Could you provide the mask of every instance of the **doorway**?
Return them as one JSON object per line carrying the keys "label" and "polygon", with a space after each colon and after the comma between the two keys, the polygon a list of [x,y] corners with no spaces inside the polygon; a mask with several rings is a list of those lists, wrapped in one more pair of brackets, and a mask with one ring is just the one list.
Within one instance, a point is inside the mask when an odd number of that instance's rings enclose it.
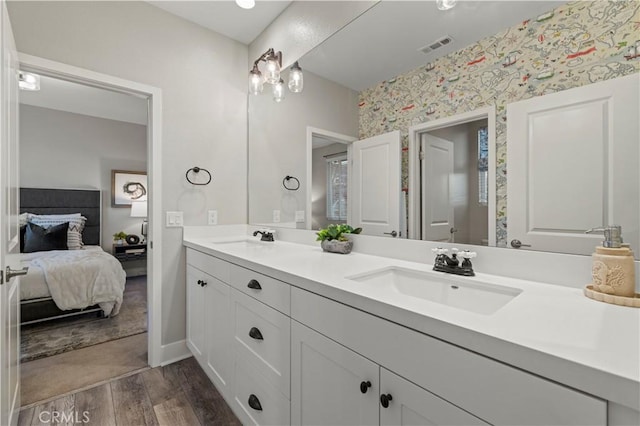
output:
{"label": "doorway", "polygon": [[[147,166],[148,188],[149,192],[148,209],[146,276],[147,280],[146,289],[147,321],[149,329],[148,335],[143,342],[138,342],[138,346],[147,349],[142,359],[144,367],[160,365],[162,359],[161,332],[160,324],[161,312],[161,271],[160,267],[161,249],[161,226],[153,226],[160,215],[161,199],[160,195],[161,183],[161,157],[159,148],[161,140],[161,93],[160,89],[83,69],[28,55],[19,55],[21,70],[35,73],[44,76],[135,97],[141,100],[148,108],[146,127],[147,131],[143,142],[146,146],[145,162]],[[136,218],[129,233],[140,233],[143,218]],[[105,208],[110,204],[102,203]],[[133,268],[139,272],[141,268]]]}
{"label": "doorway", "polygon": [[452,243],[482,245],[495,245],[495,115],[493,106],[467,113],[441,119],[411,127],[409,131],[409,238]]}

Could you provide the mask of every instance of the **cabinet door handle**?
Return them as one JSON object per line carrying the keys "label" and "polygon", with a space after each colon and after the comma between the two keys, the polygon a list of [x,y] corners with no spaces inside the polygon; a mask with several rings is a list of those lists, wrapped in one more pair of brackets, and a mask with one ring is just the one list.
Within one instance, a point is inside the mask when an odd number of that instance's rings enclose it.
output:
{"label": "cabinet door handle", "polygon": [[392,395],[390,394],[382,394],[380,397],[380,401],[381,405],[385,408],[388,408],[389,404],[389,403],[392,399]]}
{"label": "cabinet door handle", "polygon": [[202,286],[203,282],[202,280],[198,280],[197,283],[198,285]]}
{"label": "cabinet door handle", "polygon": [[254,339],[257,340],[263,340],[263,336],[258,328],[254,327],[252,327],[249,332],[249,336]]}
{"label": "cabinet door handle", "polygon": [[360,389],[361,393],[366,394],[368,390],[371,386],[371,382],[369,381],[362,381],[360,385]]}
{"label": "cabinet door handle", "polygon": [[262,411],[262,407],[260,402],[256,395],[252,394],[249,397],[248,402],[249,406],[255,410],[260,411]]}
{"label": "cabinet door handle", "polygon": [[262,288],[260,284],[257,280],[253,279],[251,279],[247,285],[247,287],[253,289],[257,290],[261,290]]}

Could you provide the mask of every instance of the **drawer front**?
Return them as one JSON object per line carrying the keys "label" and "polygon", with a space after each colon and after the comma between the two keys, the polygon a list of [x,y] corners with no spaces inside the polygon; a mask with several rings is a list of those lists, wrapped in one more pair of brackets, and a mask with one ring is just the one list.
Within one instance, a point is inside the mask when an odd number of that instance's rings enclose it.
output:
{"label": "drawer front", "polygon": [[290,424],[290,405],[289,400],[269,384],[256,370],[252,363],[243,361],[241,357],[237,359],[235,367],[235,391],[233,401],[234,406],[234,411],[240,418],[241,422],[245,425],[249,424],[262,425],[286,425]]}
{"label": "drawer front", "polygon": [[234,320],[234,343],[236,354],[249,360],[258,369],[259,373],[284,395],[288,398],[290,393],[290,318],[275,310],[235,290],[232,290],[232,312]]}
{"label": "drawer front", "polygon": [[212,256],[203,253],[193,249],[187,248],[186,258],[187,264],[192,266],[226,283],[229,283],[229,263]]}
{"label": "drawer front", "polygon": [[373,361],[457,406],[491,424],[522,424],[605,425],[607,410],[605,401],[528,373],[366,313],[299,289],[292,287],[292,318],[365,356]]}
{"label": "drawer front", "polygon": [[287,315],[290,315],[290,285],[281,281],[233,264],[228,264],[230,269],[230,283],[233,287],[271,307]]}

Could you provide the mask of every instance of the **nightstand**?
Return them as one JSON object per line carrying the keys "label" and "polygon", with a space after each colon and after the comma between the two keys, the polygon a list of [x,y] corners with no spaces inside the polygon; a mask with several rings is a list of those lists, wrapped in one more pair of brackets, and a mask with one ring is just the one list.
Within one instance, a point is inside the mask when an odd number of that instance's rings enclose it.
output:
{"label": "nightstand", "polygon": [[146,243],[142,243],[140,244],[113,244],[112,252],[113,256],[120,261],[128,277],[144,275],[147,273],[146,269],[147,247]]}

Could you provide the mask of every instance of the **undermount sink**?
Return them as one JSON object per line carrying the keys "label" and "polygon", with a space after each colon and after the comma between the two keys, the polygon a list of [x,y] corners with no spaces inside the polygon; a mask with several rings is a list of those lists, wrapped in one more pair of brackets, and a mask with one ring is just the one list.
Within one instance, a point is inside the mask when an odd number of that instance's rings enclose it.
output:
{"label": "undermount sink", "polygon": [[452,307],[486,315],[492,314],[516,297],[523,290],[493,284],[475,279],[458,277],[437,272],[412,270],[407,268],[393,267],[388,267],[381,269],[351,276],[344,278],[382,289],[387,289],[401,295],[434,302]]}
{"label": "undermount sink", "polygon": [[229,245],[236,245],[250,247],[264,247],[268,245],[273,245],[275,242],[263,242],[258,238],[254,238],[243,236],[237,236],[235,237],[221,237],[209,240],[212,243],[218,245],[218,244]]}

